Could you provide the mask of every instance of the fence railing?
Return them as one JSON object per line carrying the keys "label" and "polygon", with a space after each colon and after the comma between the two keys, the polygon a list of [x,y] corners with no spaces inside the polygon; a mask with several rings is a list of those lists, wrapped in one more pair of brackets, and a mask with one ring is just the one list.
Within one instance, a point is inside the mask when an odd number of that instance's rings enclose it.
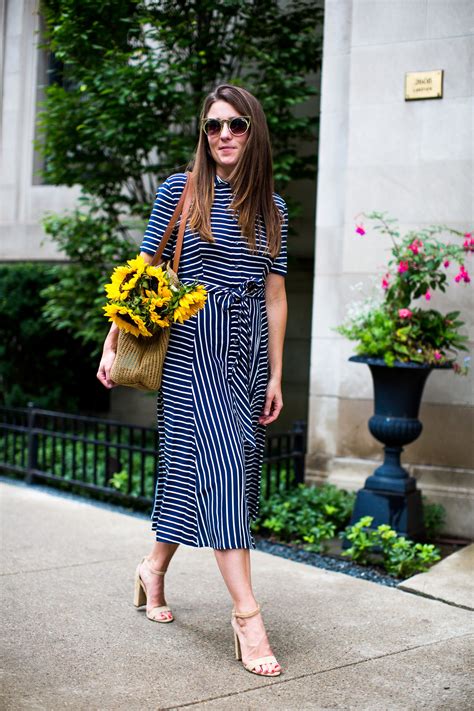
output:
{"label": "fence railing", "polygon": [[[45,481],[60,487],[80,491],[138,508],[149,508],[153,501],[158,463],[158,434],[156,429],[105,419],[39,409],[30,404],[27,408],[0,407],[0,470],[22,476],[26,482]],[[265,499],[276,491],[286,490],[304,480],[306,441],[306,429],[304,421],[297,421],[289,432],[267,434],[264,454],[261,493]]]}

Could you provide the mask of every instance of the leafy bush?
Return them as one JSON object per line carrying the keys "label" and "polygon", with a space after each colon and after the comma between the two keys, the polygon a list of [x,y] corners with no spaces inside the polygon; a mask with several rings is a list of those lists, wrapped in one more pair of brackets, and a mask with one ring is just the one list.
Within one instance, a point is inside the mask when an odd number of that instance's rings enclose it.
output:
{"label": "leafy bush", "polygon": [[44,290],[53,287],[55,267],[36,263],[21,263],[17,264],[0,265],[0,319],[2,326],[2,338],[0,342],[0,404],[11,407],[24,407],[31,400],[39,407],[69,411],[107,409],[108,393],[99,386],[92,363],[89,349],[79,346],[69,329],[59,334],[42,315],[45,305]]}
{"label": "leafy bush", "polygon": [[434,563],[440,560],[440,551],[432,544],[423,544],[414,542],[400,535],[388,525],[384,524],[380,525],[375,529],[370,528],[374,517],[366,516],[339,533],[341,538],[346,538],[351,544],[350,548],[343,551],[342,555],[350,557],[353,561],[362,565],[381,564],[390,575],[405,578],[420,572],[424,572]]}
{"label": "leafy bush", "polygon": [[68,215],[47,215],[43,221],[44,230],[56,243],[69,260],[67,264],[56,265],[49,270],[49,283],[41,292],[41,297],[46,301],[43,310],[45,318],[55,329],[68,331],[87,346],[92,358],[97,358],[109,326],[104,317],[102,307],[105,301],[104,283],[109,279],[112,264],[123,263],[136,255],[137,249],[135,242],[108,217],[97,217],[77,210]]}
{"label": "leafy bush", "polygon": [[253,530],[263,535],[271,535],[283,541],[306,544],[304,549],[316,552],[322,551],[325,541],[332,538],[349,521],[354,502],[355,495],[339,489],[333,485],[328,484],[318,487],[311,487],[301,484],[288,492],[280,492],[272,495],[269,499],[261,501],[258,520],[253,524]]}
{"label": "leafy bush", "polygon": [[[306,550],[317,552],[324,551],[326,541],[337,536],[350,521],[355,499],[355,493],[339,489],[333,485],[327,484],[317,487],[311,487],[301,484],[287,491],[282,491],[261,499],[258,520],[251,525],[254,532],[264,536],[269,536],[283,542],[302,544]],[[445,511],[441,504],[430,504],[423,496],[423,514],[427,539],[436,538],[444,523]],[[357,548],[354,552],[354,561],[366,566],[369,562],[364,555],[365,545],[371,550],[372,542],[371,533],[362,531],[357,539]],[[404,544],[399,542],[399,547],[403,548]]]}
{"label": "leafy bush", "polygon": [[46,26],[45,48],[51,50],[62,67],[60,81],[47,86],[39,118],[40,148],[47,158],[43,176],[51,183],[82,186],[87,194],[97,196],[106,215],[125,213],[147,218],[158,181],[187,162],[195,148],[200,105],[206,94],[220,83],[242,84],[260,98],[266,111],[273,144],[276,179],[280,189],[292,179],[313,178],[317,118],[306,111],[294,111],[317,93],[315,82],[307,78],[321,66],[322,48],[323,7],[307,0],[292,0],[283,4],[275,0],[228,0],[219,3],[214,0],[149,0],[145,2],[127,0],[42,0],[41,7]]}
{"label": "leafy bush", "polygon": [[[463,366],[454,361],[458,351],[467,351],[467,336],[460,332],[464,322],[459,319],[460,311],[455,311],[444,314],[436,310],[422,307],[416,300],[423,298],[426,303],[431,300],[433,292],[437,289],[444,293],[448,285],[448,269],[453,262],[458,264],[458,272],[451,280],[458,284],[471,282],[464,263],[474,249],[474,239],[470,233],[465,233],[443,225],[436,225],[416,230],[411,230],[401,237],[395,219],[385,217],[384,213],[373,212],[368,214],[362,213],[367,219],[375,221],[374,229],[389,236],[392,243],[388,269],[381,281],[380,290],[361,301],[350,305],[346,322],[333,329],[352,340],[358,341],[355,347],[356,354],[383,358],[388,366],[393,366],[396,361],[433,365],[452,364],[454,371],[460,374],[467,374],[469,358],[465,358]],[[445,233],[464,243],[448,242],[445,237],[440,237]],[[357,235],[365,235],[365,230],[360,223],[356,228]]]}

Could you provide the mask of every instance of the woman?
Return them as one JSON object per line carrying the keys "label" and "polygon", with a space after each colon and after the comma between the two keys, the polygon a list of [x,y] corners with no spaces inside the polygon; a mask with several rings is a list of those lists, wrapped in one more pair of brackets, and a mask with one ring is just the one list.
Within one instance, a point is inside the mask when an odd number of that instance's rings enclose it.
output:
{"label": "woman", "polygon": [[[244,89],[223,84],[207,97],[202,109],[200,135],[193,166],[194,197],[185,234],[178,275],[184,284],[197,280],[207,288],[208,296],[205,307],[189,320],[173,326],[163,368],[162,385],[158,393],[159,467],[152,526],[157,538],[149,556],[143,559],[136,572],[136,606],[146,603],[147,616],[157,622],[170,622],[173,618],[164,596],[164,574],[179,544],[213,547],[218,565],[234,603],[232,618],[237,656],[248,670],[261,675],[279,676],[281,669],[271,650],[251,584],[250,549],[256,548],[249,526],[257,512],[266,426],[277,419],[283,406],[281,388],[283,342],[288,314],[285,289],[287,214],[285,202],[273,192],[271,149],[265,116],[257,99]],[[156,251],[185,184],[186,174],[173,174],[160,186],[139,253],[149,262]],[[111,325],[97,376],[106,387],[114,387],[109,374],[116,350],[117,326]],[[172,259],[177,226],[163,253],[161,263]]]}

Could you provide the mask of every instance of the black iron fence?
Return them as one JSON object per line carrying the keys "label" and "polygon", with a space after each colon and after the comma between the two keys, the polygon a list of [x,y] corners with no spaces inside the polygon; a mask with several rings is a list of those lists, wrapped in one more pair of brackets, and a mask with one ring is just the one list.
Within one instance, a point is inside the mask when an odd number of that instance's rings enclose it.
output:
{"label": "black iron fence", "polygon": [[[158,435],[156,429],[109,420],[38,409],[31,405],[26,408],[14,408],[0,407],[0,470],[23,477],[26,482],[45,481],[60,487],[90,493],[95,496],[138,508],[149,508],[153,500],[158,462]],[[304,421],[297,421],[289,432],[267,434],[264,455],[262,483],[262,496],[266,498],[276,491],[285,490],[304,480],[304,465],[306,446],[306,429]]]}

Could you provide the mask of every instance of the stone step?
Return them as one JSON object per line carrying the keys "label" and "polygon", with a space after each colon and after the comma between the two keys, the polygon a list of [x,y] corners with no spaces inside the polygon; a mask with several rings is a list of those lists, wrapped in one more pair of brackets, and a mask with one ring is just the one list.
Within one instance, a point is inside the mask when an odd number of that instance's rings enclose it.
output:
{"label": "stone step", "polygon": [[405,580],[398,585],[400,589],[445,602],[465,609],[474,610],[474,544],[470,544],[442,560],[425,573],[420,573]]}

